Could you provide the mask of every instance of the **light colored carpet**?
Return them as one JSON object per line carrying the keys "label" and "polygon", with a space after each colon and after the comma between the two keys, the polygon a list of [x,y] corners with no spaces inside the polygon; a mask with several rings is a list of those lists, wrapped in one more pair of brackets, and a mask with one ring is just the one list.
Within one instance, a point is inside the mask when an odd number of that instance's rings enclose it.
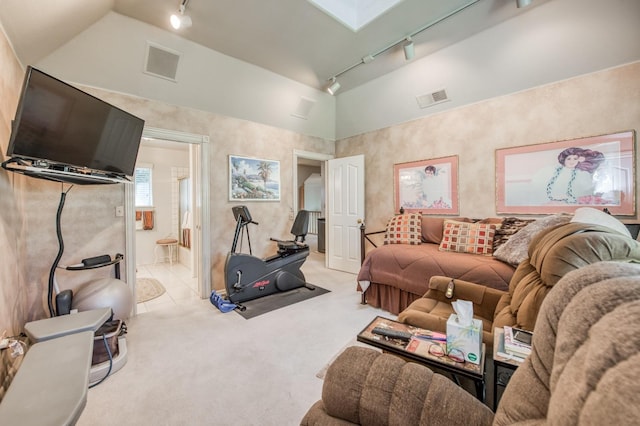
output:
{"label": "light colored carpet", "polygon": [[354,346],[358,346],[365,347],[376,350],[382,353],[382,351],[377,348],[373,347],[361,342],[357,341],[356,337],[354,337],[345,345],[339,350],[336,353],[324,366],[321,370],[316,373],[316,377],[323,380],[329,367],[338,356],[345,350],[349,347]]}
{"label": "light colored carpet", "polygon": [[146,312],[128,320],[127,348],[129,360],[123,368],[89,391],[87,404],[77,424],[81,426],[120,425],[258,425],[267,426],[298,425],[306,412],[321,396],[323,381],[315,376],[327,363],[377,315],[388,315],[388,313],[360,303],[360,295],[356,290],[356,275],[325,269],[323,255],[312,252],[302,268],[308,281],[330,290],[328,294],[270,312],[248,321],[233,312],[222,313],[206,299],[187,302],[161,310]]}
{"label": "light colored carpet", "polygon": [[151,300],[164,294],[165,290],[164,286],[155,278],[136,278],[136,295],[137,303],[147,302],[145,301]]}

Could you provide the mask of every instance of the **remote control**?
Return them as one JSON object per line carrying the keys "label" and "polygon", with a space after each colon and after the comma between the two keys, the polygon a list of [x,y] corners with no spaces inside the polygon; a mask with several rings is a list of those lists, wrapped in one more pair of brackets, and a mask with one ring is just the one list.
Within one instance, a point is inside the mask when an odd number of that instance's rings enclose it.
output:
{"label": "remote control", "polygon": [[372,333],[376,334],[390,338],[404,340],[408,341],[412,338],[412,333],[395,330],[388,329],[380,327],[375,327],[372,331]]}

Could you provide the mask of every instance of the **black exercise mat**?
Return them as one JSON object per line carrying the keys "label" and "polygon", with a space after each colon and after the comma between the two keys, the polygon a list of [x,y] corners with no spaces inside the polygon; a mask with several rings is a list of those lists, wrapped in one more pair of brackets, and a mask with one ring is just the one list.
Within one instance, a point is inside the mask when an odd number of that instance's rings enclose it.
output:
{"label": "black exercise mat", "polygon": [[268,312],[306,300],[329,292],[331,291],[318,286],[313,286],[316,290],[311,290],[305,287],[302,287],[284,292],[275,293],[271,295],[240,303],[246,308],[243,312],[239,309],[234,310],[246,319],[250,319]]}

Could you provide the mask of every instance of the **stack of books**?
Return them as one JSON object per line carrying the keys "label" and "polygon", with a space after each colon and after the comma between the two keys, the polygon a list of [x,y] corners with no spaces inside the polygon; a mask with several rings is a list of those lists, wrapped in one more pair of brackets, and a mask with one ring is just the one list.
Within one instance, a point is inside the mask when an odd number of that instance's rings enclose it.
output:
{"label": "stack of books", "polygon": [[504,330],[504,350],[506,353],[515,357],[526,358],[531,352],[531,341],[532,333],[524,330],[516,329],[505,325]]}

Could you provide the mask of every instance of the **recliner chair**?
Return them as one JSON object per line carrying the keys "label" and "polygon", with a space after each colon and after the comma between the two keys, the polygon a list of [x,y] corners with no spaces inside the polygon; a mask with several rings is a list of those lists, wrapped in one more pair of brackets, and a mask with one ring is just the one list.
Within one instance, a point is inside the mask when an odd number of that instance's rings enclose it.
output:
{"label": "recliner chair", "polygon": [[527,424],[551,424],[636,425],[640,416],[640,309],[640,264],[620,262],[598,262],[570,272],[555,285],[542,305],[533,336],[532,353],[513,374],[503,394],[495,414],[484,404],[446,377],[435,373],[424,366],[408,362],[396,356],[357,346],[347,348],[332,364],[327,371],[320,400],[311,407],[301,421],[301,425],[426,425],[469,426]]}
{"label": "recliner chair", "polygon": [[429,290],[419,299],[410,304],[398,317],[399,321],[422,328],[437,331],[446,332],[446,321],[454,311],[451,302],[457,299],[468,300],[473,303],[474,317],[483,320],[483,340],[490,348],[493,341],[493,327],[511,326],[533,331],[540,305],[556,283],[568,272],[599,261],[640,261],[640,244],[628,236],[622,234],[609,227],[582,223],[568,223],[541,231],[530,243],[528,253],[529,257],[518,266],[510,282],[508,293],[481,285],[461,280],[453,280],[454,286],[452,297],[447,297],[447,288],[453,279],[436,275],[429,281]]}

